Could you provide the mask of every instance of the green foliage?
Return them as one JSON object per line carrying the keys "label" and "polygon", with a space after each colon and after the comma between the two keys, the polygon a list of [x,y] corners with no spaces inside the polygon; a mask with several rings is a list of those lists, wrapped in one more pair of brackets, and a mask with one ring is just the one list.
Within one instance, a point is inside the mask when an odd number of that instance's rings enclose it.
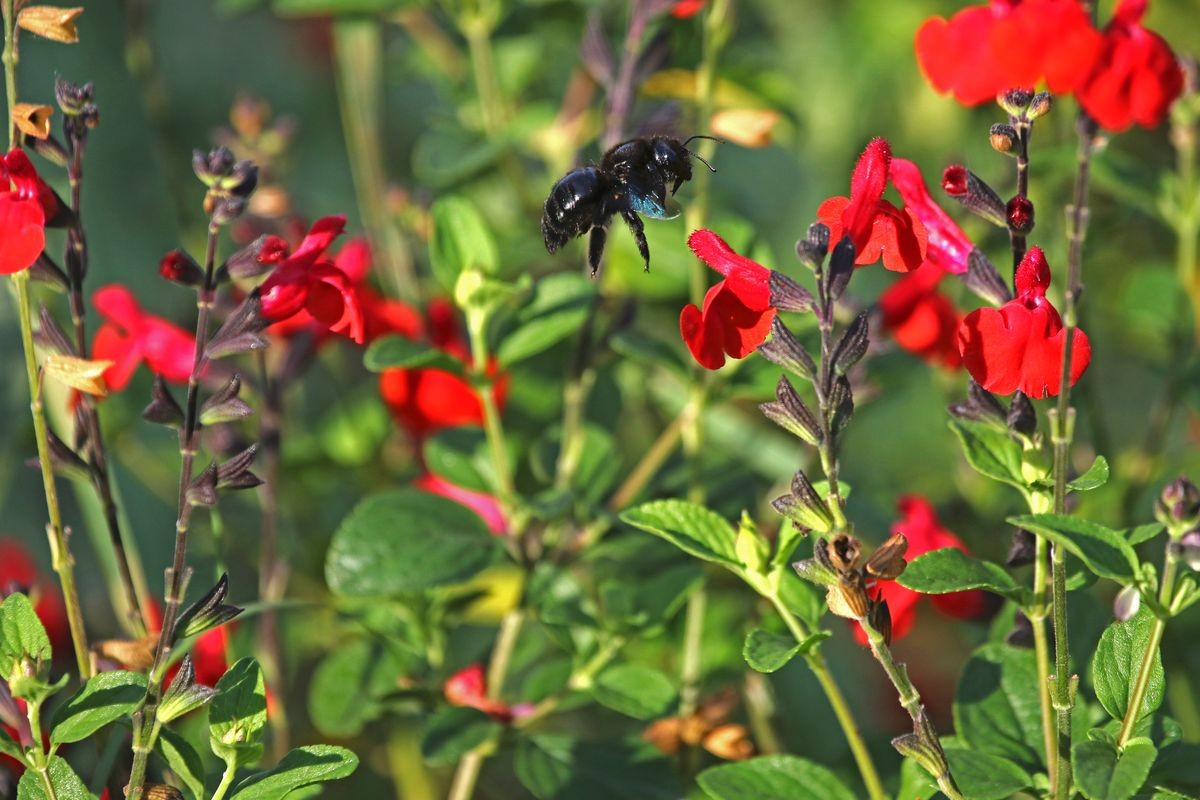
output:
{"label": "green foliage", "polygon": [[427,344],[398,335],[387,335],[371,343],[364,356],[364,365],[371,371],[380,372],[386,369],[397,368],[409,369],[428,368],[438,369],[460,374],[464,372],[464,365],[452,356]]}
{"label": "green foliage", "polygon": [[56,709],[51,720],[50,740],[53,745],[80,741],[90,736],[101,728],[127,715],[139,705],[145,696],[147,680],[143,674],[121,671],[101,673],[93,677],[72,697]]}
{"label": "green foliage", "polygon": [[[51,658],[51,646],[45,630],[27,597],[20,593],[12,593],[0,605],[0,675],[8,681],[11,692],[16,698],[27,699],[43,695],[45,691],[44,677]],[[30,667],[27,671],[24,667],[25,663]]]}
{"label": "green foliage", "polygon": [[1058,544],[1077,557],[1096,575],[1125,584],[1132,582],[1138,570],[1138,559],[1129,543],[1120,532],[1075,516],[1052,514],[1037,514],[1009,517],[1008,522]]}
{"label": "green foliage", "polygon": [[736,568],[742,566],[735,550],[736,531],[722,516],[702,506],[682,500],[662,500],[649,502],[623,513],[620,518],[625,522],[667,540],[689,554],[705,560]]}
{"label": "green foliage", "polygon": [[70,766],[66,760],[59,756],[51,756],[46,769],[53,793],[48,792],[37,769],[28,769],[22,775],[17,787],[17,800],[94,800],[81,779]]}
{"label": "green foliage", "polygon": [[[1114,621],[1104,631],[1091,661],[1092,679],[1097,699],[1112,718],[1122,720],[1126,715],[1143,658],[1149,645],[1156,618],[1144,605],[1135,616],[1125,622]],[[1156,647],[1141,709],[1138,718],[1153,713],[1161,704],[1165,694],[1165,676],[1160,653]]]}
{"label": "green foliage", "polygon": [[1006,758],[975,750],[947,747],[945,751],[955,782],[970,800],[1005,800],[1012,797],[1019,791],[1032,785],[1032,778],[1021,766]]}
{"label": "green foliage", "polygon": [[183,736],[168,728],[163,728],[155,744],[156,752],[162,756],[167,765],[182,784],[185,794],[193,800],[204,800],[205,773],[203,760],[198,752]]}
{"label": "green foliage", "polygon": [[1014,648],[999,644],[987,644],[975,651],[965,666],[956,689],[953,711],[956,734],[974,751],[1007,759],[1027,768],[1033,768],[1041,764],[1041,724],[1039,698],[1030,688],[1038,685],[1035,657],[1031,650]]}
{"label": "green foliage", "polygon": [[538,354],[574,334],[578,333],[590,314],[596,295],[595,283],[575,273],[560,273],[545,277],[536,283],[530,301],[518,311],[514,328],[502,338],[497,353],[500,364],[510,366]]}
{"label": "green foliage", "polygon": [[232,800],[282,800],[295,790],[315,784],[342,779],[352,774],[357,768],[359,760],[355,754],[345,748],[327,745],[313,745],[292,749],[273,769],[252,775],[238,783],[230,796]]}
{"label": "green foliage", "polygon": [[1022,598],[1023,593],[1012,578],[998,565],[969,556],[955,548],[944,548],[922,554],[908,564],[898,580],[901,585],[925,594],[942,594],[972,589],[984,589],[1017,601]]}
{"label": "green foliage", "polygon": [[561,735],[539,734],[522,739],[518,746],[516,757],[516,773],[522,784],[539,800],[611,800],[618,797],[638,798],[642,800],[676,800],[680,794],[677,777],[670,763],[653,747],[641,741],[593,742]]}
{"label": "green foliage", "polygon": [[1074,745],[1072,752],[1076,768],[1076,782],[1079,789],[1088,800],[1128,800],[1140,790],[1149,775],[1157,755],[1157,751],[1153,744],[1144,739],[1130,741],[1119,755],[1110,742],[1099,740],[1079,742]]}
{"label": "green foliage", "polygon": [[675,701],[676,691],[671,680],[661,672],[648,666],[630,662],[625,662],[605,669],[596,677],[590,689],[592,695],[597,702],[606,707],[636,719],[650,719],[663,715]]}
{"label": "green foliage", "polygon": [[332,590],[346,597],[370,597],[417,591],[467,580],[493,562],[498,546],[484,522],[476,513],[453,501],[419,491],[406,489],[375,495],[361,502],[342,523],[335,534],[326,558],[326,577]]}
{"label": "green foliage", "polygon": [[210,704],[209,717],[210,745],[214,753],[224,759],[233,759],[240,765],[253,763],[261,756],[262,746],[258,743],[267,722],[266,697],[262,670],[253,658],[248,657],[240,660],[230,667],[215,686],[217,693]]}
{"label": "green foliage", "polygon": [[362,638],[338,645],[318,664],[309,687],[309,712],[315,727],[326,735],[344,737],[358,735],[367,723],[378,717],[383,711],[382,697],[394,688],[396,675],[400,673],[400,666],[387,649],[377,646],[368,639]]}
{"label": "green foliage", "polygon": [[470,707],[452,706],[437,711],[427,720],[421,744],[421,754],[427,763],[436,766],[453,764],[471,750],[498,737],[503,729],[499,723],[486,713]]}
{"label": "green foliage", "polygon": [[711,800],[743,800],[748,797],[757,800],[793,800],[800,797],[819,797],[828,800],[854,800],[855,796],[830,770],[806,759],[787,755],[773,755],[714,767],[703,771],[696,780]]}
{"label": "green foliage", "polygon": [[1097,456],[1087,471],[1067,483],[1069,489],[1075,491],[1089,491],[1099,488],[1107,483],[1110,473],[1108,462],[1103,456]]}
{"label": "green foliage", "polygon": [[756,628],[747,634],[743,649],[743,656],[747,664],[756,671],[766,673],[775,672],[784,666],[796,655],[808,652],[831,635],[828,631],[820,631],[809,636],[798,644],[792,636],[785,636]]}
{"label": "green foliage", "polygon": [[968,463],[978,472],[987,477],[1024,490],[1028,484],[1022,473],[1022,448],[1005,430],[985,424],[955,419],[948,424],[958,438]]}
{"label": "green foliage", "polygon": [[470,201],[458,196],[448,196],[438,200],[431,208],[433,227],[429,250],[430,264],[434,275],[445,291],[454,291],[459,275],[466,270],[475,269],[487,273],[495,273],[498,263],[498,255],[495,242],[478,210]]}

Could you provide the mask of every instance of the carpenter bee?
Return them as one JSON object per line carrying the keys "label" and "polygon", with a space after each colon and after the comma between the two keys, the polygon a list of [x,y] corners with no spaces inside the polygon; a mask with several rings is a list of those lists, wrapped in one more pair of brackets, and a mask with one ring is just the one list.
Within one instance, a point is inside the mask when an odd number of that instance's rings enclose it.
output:
{"label": "carpenter bee", "polygon": [[713,172],[714,168],[699,155],[688,150],[686,145],[694,139],[722,140],[709,136],[695,135],[684,141],[664,136],[636,138],[616,145],[605,153],[599,164],[582,167],[568,173],[555,184],[546,200],[541,225],[546,248],[552,254],[570,239],[589,232],[588,261],[592,277],[597,274],[607,238],[607,226],[614,215],[620,214],[632,233],[645,264],[645,270],[649,271],[649,250],[640,213],[655,219],[669,219],[667,186],[672,196],[683,183],[693,178],[690,158],[695,157]]}

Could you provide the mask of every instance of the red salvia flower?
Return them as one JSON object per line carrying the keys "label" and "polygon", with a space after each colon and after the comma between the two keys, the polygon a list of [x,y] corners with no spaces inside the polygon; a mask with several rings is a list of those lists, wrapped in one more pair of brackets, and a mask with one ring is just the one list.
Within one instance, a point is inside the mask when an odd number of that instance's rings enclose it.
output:
{"label": "red salvia flower", "polygon": [[696,361],[705,368],[715,370],[723,366],[727,355],[736,359],[743,358],[765,341],[776,312],[771,303],[769,280],[772,270],[738,254],[714,232],[703,228],[689,235],[688,244],[696,256],[725,277],[707,291],[701,309],[691,304],[685,305],[680,316],[680,329],[683,338]]}
{"label": "red salvia flower", "polygon": [[1083,109],[1103,128],[1115,132],[1123,131],[1135,123],[1145,127],[1154,127],[1163,121],[1170,106],[1183,90],[1183,74],[1173,52],[1161,36],[1143,27],[1140,22],[1148,7],[1148,0],[1121,0],[1104,32],[1103,43],[1093,67],[1076,91],[1076,96]]}
{"label": "red salvia flower", "polygon": [[673,5],[670,12],[673,17],[680,19],[684,19],[692,17],[702,11],[708,0],[676,0]]}
{"label": "red salvia flower", "polygon": [[444,497],[469,508],[481,517],[493,534],[504,534],[508,528],[499,502],[490,495],[465,488],[452,483],[437,475],[427,472],[416,479],[412,484],[423,491]]}
{"label": "red salvia flower", "polygon": [[[998,309],[986,308],[977,309],[966,316],[958,330],[958,344],[964,365],[975,381],[987,391],[1007,396],[1018,390],[1035,399],[1058,395],[1061,389],[1061,364],[1066,333],[1059,314],[1044,295],[1050,283],[1050,271],[1041,249],[1032,246],[1019,265],[1015,278],[1016,297]],[[1070,382],[1073,386],[1090,362],[1090,343],[1082,330],[1076,330],[1070,367]]]}
{"label": "red salvia flower", "polygon": [[885,139],[877,138],[870,142],[857,162],[852,174],[850,197],[831,197],[820,205],[817,212],[818,220],[830,229],[830,243],[837,243],[845,234],[850,237],[856,248],[855,265],[862,266],[882,260],[885,268],[893,271],[906,272],[914,270],[925,260],[927,244],[925,228],[912,210],[897,208],[883,197],[889,178],[891,155],[890,145]]}
{"label": "red salvia flower", "polygon": [[472,707],[484,712],[496,719],[505,722],[512,721],[514,711],[504,702],[487,698],[487,684],[484,666],[479,663],[474,663],[454,674],[443,683],[443,691],[445,698],[450,705]]}
{"label": "red salvia flower", "polygon": [[47,218],[43,204],[39,199],[41,182],[32,164],[21,149],[13,149],[0,159],[0,217],[0,274],[14,274],[30,267],[38,258],[45,246],[44,228]]}
{"label": "red salvia flower", "polygon": [[[952,532],[942,527],[931,504],[923,496],[907,495],[898,499],[897,506],[902,518],[891,525],[891,534],[902,533],[909,542],[905,558],[910,561],[926,552],[951,547],[968,553],[964,543]],[[873,595],[878,593],[887,601],[892,623],[893,642],[907,634],[915,622],[920,594],[901,585],[893,580],[879,580],[871,591]],[[964,619],[978,618],[988,611],[989,602],[983,590],[968,590],[960,592],[930,596],[936,609],[942,613],[955,618]],[[860,644],[867,645],[867,639],[860,626],[854,624],[855,635]]]}
{"label": "red salvia flower", "polygon": [[974,244],[948,214],[934,201],[918,168],[913,162],[905,159],[892,159],[890,173],[893,184],[902,198],[906,209],[912,212],[924,227],[927,237],[926,263],[932,263],[945,272],[959,274],[967,272],[969,255],[974,248]]}
{"label": "red salvia flower", "polygon": [[186,383],[192,371],[195,346],[194,335],[166,320],[143,311],[129,288],[115,284],[100,288],[92,296],[93,305],[104,320],[94,339],[92,355],[95,360],[110,360],[115,363],[104,372],[104,380],[111,391],[119,391],[127,385],[139,364],[145,362],[151,370],[169,382]]}
{"label": "red salvia flower", "polygon": [[16,539],[5,537],[0,539],[0,598],[16,592],[22,592],[29,596],[35,611],[55,649],[62,647],[70,641],[69,625],[64,604],[55,582],[46,579],[41,573],[23,543]]}
{"label": "red salvia flower", "polygon": [[916,271],[903,275],[881,295],[879,303],[884,325],[899,346],[931,363],[951,369],[958,367],[961,363],[956,337],[962,317],[948,298],[938,292],[937,287],[946,274],[932,258]]}
{"label": "red salvia flower", "polygon": [[317,220],[297,248],[288,255],[275,241],[258,256],[262,262],[277,261],[278,265],[259,289],[262,300],[262,313],[266,318],[277,321],[285,320],[303,311],[335,333],[342,333],[360,344],[364,341],[364,327],[361,309],[353,281],[325,255],[325,251],[344,228],[346,219],[339,215]]}
{"label": "red salvia flower", "polygon": [[[434,368],[402,369],[385,369],[380,378],[380,391],[395,420],[414,437],[421,438],[443,428],[483,424],[483,410],[478,394],[467,380],[452,372]],[[465,362],[470,363],[469,347],[458,326],[453,305],[442,299],[436,299],[428,306],[424,333],[429,344]],[[507,393],[507,376],[501,374],[494,360],[487,366],[487,375],[493,379],[497,403],[502,407]]]}

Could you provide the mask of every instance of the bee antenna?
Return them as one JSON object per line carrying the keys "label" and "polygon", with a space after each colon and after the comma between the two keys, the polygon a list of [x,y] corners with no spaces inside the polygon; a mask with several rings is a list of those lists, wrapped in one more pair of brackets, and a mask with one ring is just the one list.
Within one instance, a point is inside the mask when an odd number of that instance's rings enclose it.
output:
{"label": "bee antenna", "polygon": [[713,173],[717,171],[710,163],[701,156],[694,152],[690,152],[690,155],[694,158],[700,161]]}
{"label": "bee antenna", "polygon": [[715,141],[719,143],[726,144],[729,142],[721,138],[708,135],[693,135],[687,139],[682,143],[685,148],[688,143],[695,139],[703,139]]}

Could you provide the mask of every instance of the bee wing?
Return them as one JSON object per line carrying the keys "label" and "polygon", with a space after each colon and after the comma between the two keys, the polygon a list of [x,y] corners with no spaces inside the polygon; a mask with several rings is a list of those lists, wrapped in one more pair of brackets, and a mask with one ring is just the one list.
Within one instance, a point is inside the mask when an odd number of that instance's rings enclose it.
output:
{"label": "bee wing", "polygon": [[668,201],[665,183],[660,179],[652,177],[647,179],[641,179],[631,178],[627,183],[630,209],[635,212],[656,219],[669,219],[678,215],[677,205],[674,210],[668,210]]}

